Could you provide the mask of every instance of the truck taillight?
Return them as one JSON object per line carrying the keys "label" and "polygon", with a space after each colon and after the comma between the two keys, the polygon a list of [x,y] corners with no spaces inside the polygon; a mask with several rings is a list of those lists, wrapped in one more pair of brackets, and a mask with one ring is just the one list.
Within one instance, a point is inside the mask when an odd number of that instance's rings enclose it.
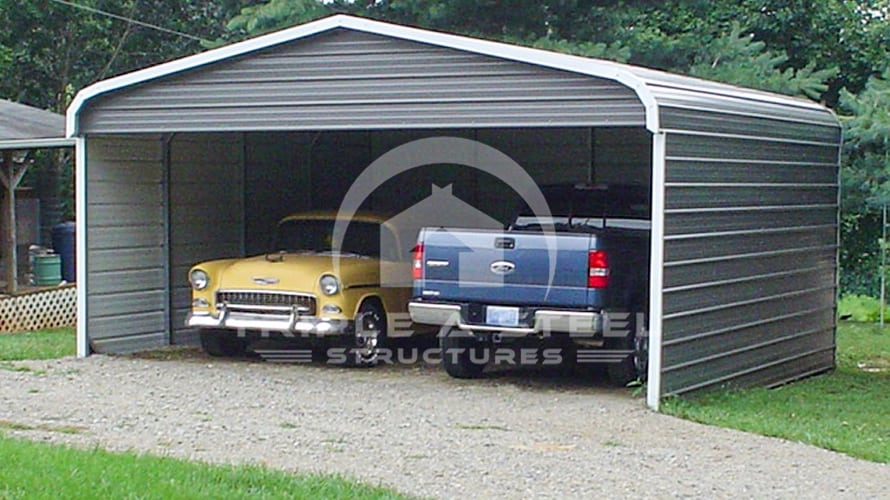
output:
{"label": "truck taillight", "polygon": [[588,288],[605,288],[608,286],[610,273],[608,261],[608,256],[605,251],[597,250],[589,251],[588,262]]}
{"label": "truck taillight", "polygon": [[424,247],[423,243],[417,243],[413,250],[412,278],[415,280],[419,280],[423,278],[423,269]]}

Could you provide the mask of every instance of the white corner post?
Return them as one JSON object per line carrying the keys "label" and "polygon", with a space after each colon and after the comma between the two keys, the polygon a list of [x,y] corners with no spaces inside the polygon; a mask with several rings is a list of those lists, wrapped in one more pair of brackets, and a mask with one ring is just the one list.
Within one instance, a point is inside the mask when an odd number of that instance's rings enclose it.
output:
{"label": "white corner post", "polygon": [[662,131],[653,134],[652,183],[651,188],[652,194],[650,247],[649,318],[649,355],[647,389],[647,405],[654,410],[659,410],[662,390],[661,381],[663,330],[663,300],[665,216],[666,137]]}
{"label": "white corner post", "polygon": [[75,191],[76,227],[76,276],[77,310],[76,333],[76,355],[80,358],[90,355],[88,331],[87,310],[87,190],[86,174],[87,166],[86,138],[78,137],[75,141]]}

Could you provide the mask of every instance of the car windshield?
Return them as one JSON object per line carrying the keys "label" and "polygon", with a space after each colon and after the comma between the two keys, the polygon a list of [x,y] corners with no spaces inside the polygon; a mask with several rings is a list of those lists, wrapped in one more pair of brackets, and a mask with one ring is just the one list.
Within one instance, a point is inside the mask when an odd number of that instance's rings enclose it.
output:
{"label": "car windshield", "polygon": [[381,226],[376,223],[354,221],[349,224],[343,242],[337,249],[333,248],[333,235],[335,220],[317,219],[290,219],[282,222],[278,225],[274,247],[274,251],[297,252],[332,252],[336,251],[342,254],[354,254],[370,257],[380,257]]}

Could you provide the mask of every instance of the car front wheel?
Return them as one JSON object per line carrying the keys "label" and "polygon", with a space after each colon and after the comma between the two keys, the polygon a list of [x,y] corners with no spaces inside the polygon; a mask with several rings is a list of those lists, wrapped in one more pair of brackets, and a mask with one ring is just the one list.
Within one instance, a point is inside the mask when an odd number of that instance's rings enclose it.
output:
{"label": "car front wheel", "polygon": [[218,357],[236,357],[246,355],[247,343],[246,339],[238,337],[237,332],[228,330],[210,329],[202,329],[200,332],[200,340],[202,348],[205,352],[211,356]]}
{"label": "car front wheel", "polygon": [[369,299],[362,303],[356,315],[355,324],[355,334],[352,340],[348,355],[349,365],[364,367],[374,366],[378,363],[380,351],[386,345],[387,327],[386,314],[382,305],[377,300]]}

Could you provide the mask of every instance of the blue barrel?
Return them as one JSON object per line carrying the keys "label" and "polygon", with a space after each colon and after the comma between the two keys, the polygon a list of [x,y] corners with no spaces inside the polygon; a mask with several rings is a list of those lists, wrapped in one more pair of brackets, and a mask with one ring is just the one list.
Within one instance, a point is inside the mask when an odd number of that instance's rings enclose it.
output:
{"label": "blue barrel", "polygon": [[76,257],[75,230],[76,226],[75,222],[62,222],[53,227],[52,234],[52,245],[54,250],[61,258],[61,271],[62,279],[69,283],[74,283],[76,280]]}

